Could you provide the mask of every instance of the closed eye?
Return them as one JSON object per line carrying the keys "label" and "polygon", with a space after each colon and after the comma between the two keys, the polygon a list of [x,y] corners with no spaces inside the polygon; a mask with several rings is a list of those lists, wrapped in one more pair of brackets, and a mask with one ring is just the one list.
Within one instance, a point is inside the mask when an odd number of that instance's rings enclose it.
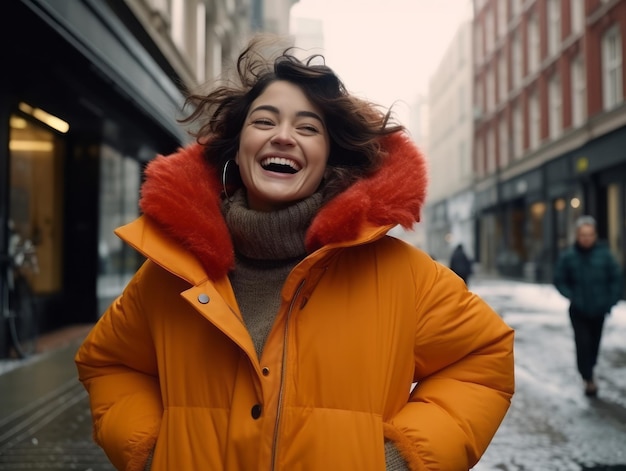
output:
{"label": "closed eye", "polygon": [[252,121],[252,124],[262,127],[270,127],[274,125],[274,123],[270,120],[266,118],[260,118]]}
{"label": "closed eye", "polygon": [[320,132],[317,127],[310,125],[302,125],[304,126],[300,126],[299,129],[307,133],[312,134],[316,134]]}

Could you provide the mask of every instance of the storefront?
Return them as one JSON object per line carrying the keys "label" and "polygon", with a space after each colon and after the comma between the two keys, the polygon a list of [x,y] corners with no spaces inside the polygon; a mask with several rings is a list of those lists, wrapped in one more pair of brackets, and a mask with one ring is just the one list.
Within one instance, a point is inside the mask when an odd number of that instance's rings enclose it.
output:
{"label": "storefront", "polygon": [[543,169],[536,169],[511,179],[493,184],[476,194],[476,214],[478,226],[478,238],[479,258],[483,271],[509,277],[521,278],[537,282],[545,276],[545,257],[547,249],[547,239],[548,229],[546,221],[547,206],[545,201]]}
{"label": "storefront", "polygon": [[[532,281],[551,282],[554,265],[560,253],[575,241],[575,225],[577,218],[584,214],[590,214],[597,219],[599,238],[607,241],[612,251],[618,258],[622,266],[626,265],[626,128],[622,128],[591,141],[579,148],[565,154],[530,172],[500,183],[499,199],[495,205],[496,227],[502,227],[502,248],[497,248],[498,272],[503,275],[522,278]],[[483,220],[488,221],[483,211]]]}
{"label": "storefront", "polygon": [[[164,72],[104,2],[89,0],[62,2],[50,0],[17,0],[8,3],[0,17],[0,36],[3,46],[0,56],[3,65],[0,86],[0,253],[6,254],[10,230],[35,242],[40,270],[31,280],[36,295],[41,331],[47,331],[67,324],[93,322],[141,261],[136,254],[125,248],[112,233],[113,228],[138,215],[138,198],[143,166],[157,153],[169,153],[188,138],[176,122],[177,110],[182,103],[182,94],[175,85],[175,79]],[[0,356],[6,353],[6,333],[4,323],[0,328]]]}
{"label": "storefront", "polygon": [[573,197],[581,199],[581,209],[587,214],[591,214],[597,219],[599,237],[608,243],[612,252],[617,256],[621,266],[626,268],[626,126],[591,141],[571,154],[569,165],[576,180]]}
{"label": "storefront", "polygon": [[545,237],[544,232],[545,222],[544,179],[542,169],[536,169],[501,183],[500,202],[502,218],[503,248],[498,255],[498,267],[500,272],[505,275],[523,278],[532,281],[536,280],[541,272],[545,254]]}
{"label": "storefront", "polygon": [[495,182],[475,194],[475,216],[477,220],[477,228],[476,259],[480,264],[482,272],[487,273],[496,273],[496,262],[499,252],[503,245],[502,240],[502,235],[499,215],[498,196],[498,189]]}

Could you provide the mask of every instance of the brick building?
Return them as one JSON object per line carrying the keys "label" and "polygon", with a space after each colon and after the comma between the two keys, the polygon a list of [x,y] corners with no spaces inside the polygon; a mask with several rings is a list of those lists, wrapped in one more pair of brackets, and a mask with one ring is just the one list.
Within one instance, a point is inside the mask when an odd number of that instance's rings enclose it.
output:
{"label": "brick building", "polygon": [[592,214],[599,221],[599,232],[625,266],[626,261],[626,111],[624,73],[626,45],[626,0],[474,0],[473,38],[474,90],[474,141],[473,158],[478,259],[486,270],[533,280],[550,281],[553,264],[560,250],[573,241],[573,222],[582,213]]}

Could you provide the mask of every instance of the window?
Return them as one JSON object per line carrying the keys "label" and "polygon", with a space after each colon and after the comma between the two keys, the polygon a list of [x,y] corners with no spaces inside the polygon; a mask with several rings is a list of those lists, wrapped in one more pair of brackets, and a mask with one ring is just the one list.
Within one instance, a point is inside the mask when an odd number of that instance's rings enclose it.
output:
{"label": "window", "polygon": [[[19,103],[20,112],[10,116],[9,144],[8,207],[8,218],[12,222],[14,231],[23,238],[36,239],[39,273],[29,280],[36,294],[49,294],[58,293],[63,290],[63,264],[64,257],[63,222],[64,174],[66,150],[65,139],[50,129],[54,121],[62,122],[59,117],[51,115],[39,108],[35,108],[25,103]],[[65,133],[68,129],[59,131]]]}
{"label": "window", "polygon": [[559,75],[554,73],[549,82],[548,92],[549,94],[549,134],[551,139],[555,139],[560,135],[562,128],[562,108],[561,85]]}
{"label": "window", "polygon": [[537,16],[533,14],[529,19],[527,27],[528,55],[528,72],[533,73],[538,70],[540,61],[540,46],[539,25]]}
{"label": "window", "polygon": [[521,13],[522,9],[522,4],[523,0],[510,0],[509,4],[510,4],[511,17],[515,17],[517,16]]}
{"label": "window", "polygon": [[570,0],[571,22],[571,30],[572,34],[580,34],[583,30],[585,20],[584,15],[584,1],[580,0]]}
{"label": "window", "polygon": [[539,201],[532,204],[530,207],[528,223],[527,239],[526,243],[528,250],[529,260],[535,261],[539,263],[545,262],[544,243],[544,225],[546,210],[546,205],[543,201]]}
{"label": "window", "polygon": [[181,50],[184,50],[185,45],[185,4],[184,0],[172,0],[171,7],[171,35],[174,42]]}
{"label": "window", "polygon": [[520,158],[523,153],[523,117],[521,108],[518,102],[513,109],[513,134],[511,137],[513,141],[513,152],[515,158]]}
{"label": "window", "polygon": [[506,32],[507,28],[507,21],[506,2],[501,1],[496,3],[497,23],[498,37],[504,36]]}
{"label": "window", "polygon": [[561,30],[561,23],[560,0],[548,0],[547,9],[548,35],[548,54],[552,56],[556,54],[560,48]]}
{"label": "window", "polygon": [[495,107],[495,88],[494,71],[489,68],[486,72],[486,109],[487,113],[491,113]]}
{"label": "window", "polygon": [[514,33],[512,41],[512,55],[511,53],[512,61],[512,79],[514,89],[518,88],[521,84],[522,76],[522,52],[520,36],[519,31]]}
{"label": "window", "polygon": [[458,145],[459,145],[458,149],[459,155],[459,164],[460,174],[461,178],[466,178],[471,176],[472,167],[471,164],[471,159],[467,151],[467,143],[465,140],[461,140]]}
{"label": "window", "polygon": [[[198,75],[206,78],[206,46],[207,42],[206,35],[205,10],[200,11],[197,7],[196,2],[191,0],[171,0],[171,37],[179,52],[193,72]],[[197,16],[202,13],[202,17]]]}
{"label": "window", "polygon": [[202,1],[196,5],[196,54],[195,63],[196,77],[199,82],[204,82],[206,79],[206,69],[207,51],[206,47],[207,41],[206,14],[206,6]]}
{"label": "window", "polygon": [[501,168],[505,167],[509,162],[508,131],[506,115],[503,115],[499,123],[498,137],[499,139],[499,162]]}
{"label": "window", "polygon": [[508,94],[508,84],[507,63],[506,56],[504,53],[500,55],[498,63],[498,79],[499,101],[501,102],[505,101]]}
{"label": "window", "polygon": [[622,80],[622,65],[621,36],[618,27],[614,26],[605,33],[602,40],[602,63],[603,85],[603,101],[604,109],[608,110],[615,107],[623,101]]}
{"label": "window", "polygon": [[582,56],[578,55],[572,62],[570,67],[571,81],[572,105],[572,127],[578,127],[584,123],[586,116],[586,88],[585,71]]}
{"label": "window", "polygon": [[483,39],[482,34],[483,32],[480,24],[477,23],[475,29],[474,44],[474,48],[475,64],[480,64],[483,59]]}
{"label": "window", "polygon": [[494,19],[493,11],[490,9],[485,12],[485,44],[486,54],[490,54],[494,47],[495,36]]}
{"label": "window", "polygon": [[467,113],[466,107],[467,109],[467,107],[465,99],[466,95],[465,90],[465,86],[461,85],[458,90],[458,102],[459,114],[458,112],[459,119],[459,123],[461,123],[465,120]]}
{"label": "window", "polygon": [[[138,198],[141,179],[141,169],[138,161],[122,153],[114,147],[106,144],[101,147],[100,164],[100,182],[98,255],[99,259],[99,265],[97,283],[97,291],[99,312],[103,312],[104,307],[111,303],[114,296],[119,292],[132,276],[142,261],[142,257],[136,252],[121,242],[113,233],[113,229],[137,217],[139,213]],[[150,148],[145,148],[146,154],[152,154]]]}
{"label": "window", "polygon": [[481,119],[483,116],[484,105],[483,100],[483,86],[482,82],[478,81],[475,87],[475,100],[474,115],[475,119]]}
{"label": "window", "polygon": [[529,145],[530,149],[535,149],[539,146],[540,140],[540,111],[538,95],[536,91],[529,96]]}
{"label": "window", "polygon": [[621,208],[621,185],[618,183],[611,183],[606,187],[607,205],[607,233],[608,231],[607,237],[611,251],[613,251],[617,257],[618,260],[623,260],[622,239]]}
{"label": "window", "polygon": [[486,175],[485,174],[484,150],[483,136],[478,136],[476,140],[475,146],[476,164],[477,172],[481,177]]}
{"label": "window", "polygon": [[487,132],[487,156],[487,174],[493,174],[496,170],[496,138],[494,130],[491,126]]}

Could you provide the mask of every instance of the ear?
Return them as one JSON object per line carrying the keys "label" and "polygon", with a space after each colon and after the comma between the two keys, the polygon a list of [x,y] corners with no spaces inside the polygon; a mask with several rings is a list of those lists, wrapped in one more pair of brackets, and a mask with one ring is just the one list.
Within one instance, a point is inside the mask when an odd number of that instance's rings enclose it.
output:
{"label": "ear", "polygon": [[239,165],[239,156],[238,152],[237,152],[234,158],[234,160],[237,165],[238,167]]}

